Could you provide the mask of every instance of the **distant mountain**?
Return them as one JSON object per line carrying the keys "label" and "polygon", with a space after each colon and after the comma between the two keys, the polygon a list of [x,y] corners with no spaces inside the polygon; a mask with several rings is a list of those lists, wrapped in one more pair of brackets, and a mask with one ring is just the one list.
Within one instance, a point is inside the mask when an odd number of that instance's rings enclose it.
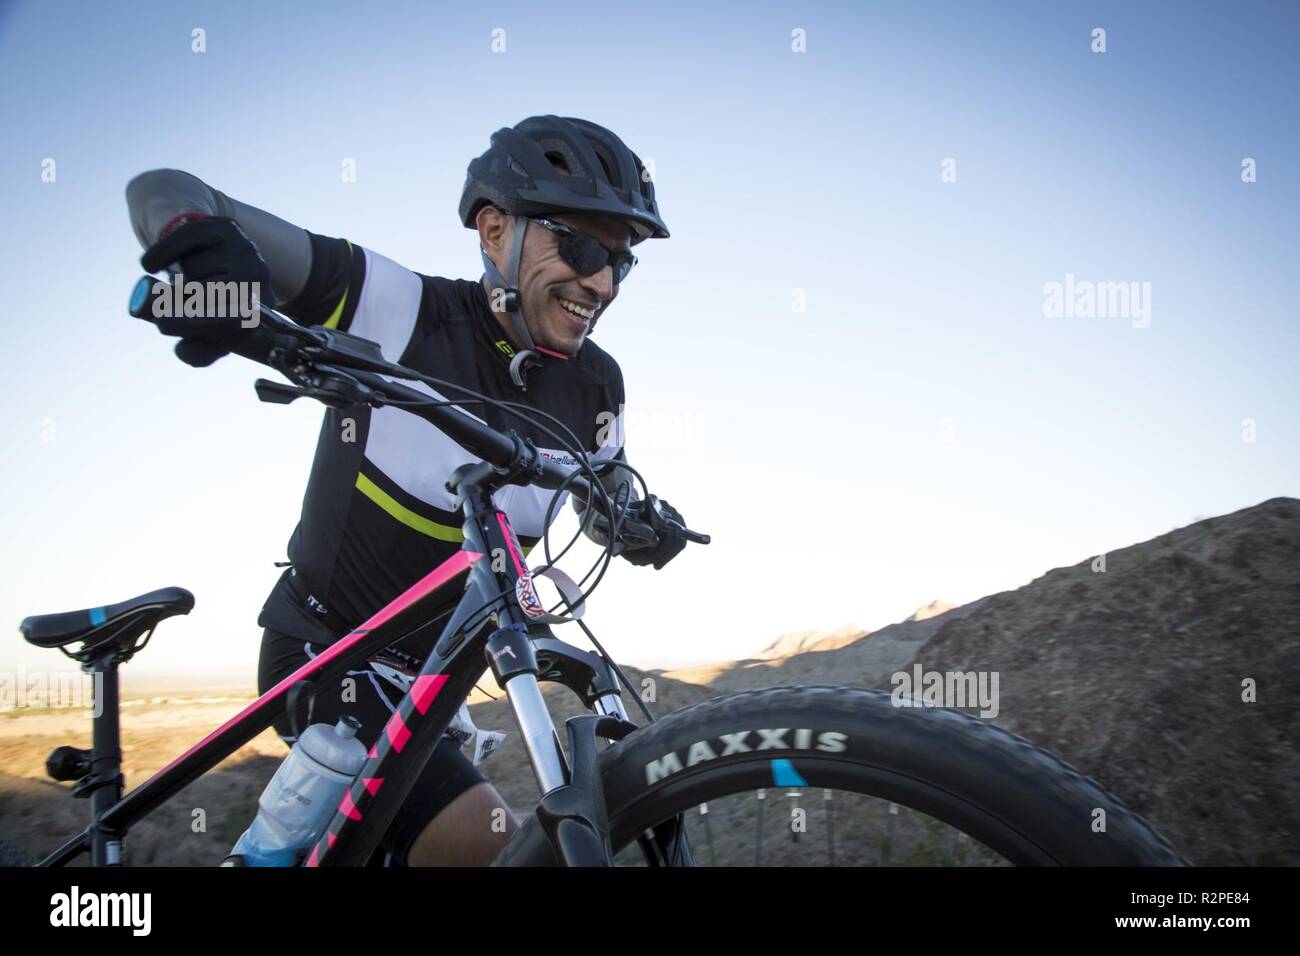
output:
{"label": "distant mountain", "polygon": [[[883,633],[887,628],[879,632],[870,632],[849,623],[831,631],[810,630],[791,632],[780,636],[754,656],[759,660],[772,660],[788,657],[795,654],[836,650],[855,643],[875,633]],[[901,623],[926,621],[944,614],[959,606],[939,600],[934,600],[918,608]]]}
{"label": "distant mountain", "polygon": [[844,646],[867,636],[869,632],[849,623],[831,631],[808,630],[783,634],[756,655],[756,659],[765,660],[788,657],[793,654],[829,650]]}
{"label": "distant mountain", "polygon": [[950,603],[938,600],[933,600],[919,608],[906,620],[911,621],[923,621],[944,614],[958,606]]}

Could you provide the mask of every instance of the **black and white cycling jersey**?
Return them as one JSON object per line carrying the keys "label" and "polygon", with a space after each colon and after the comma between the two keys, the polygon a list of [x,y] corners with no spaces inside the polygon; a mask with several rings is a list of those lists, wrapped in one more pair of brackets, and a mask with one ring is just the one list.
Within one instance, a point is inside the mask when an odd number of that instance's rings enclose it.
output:
{"label": "black and white cycling jersey", "polygon": [[[461,518],[445,485],[453,470],[474,457],[429,423],[398,409],[359,406],[326,410],[300,520],[288,546],[292,565],[268,600],[258,624],[321,641],[320,623],[334,636],[353,628],[462,546]],[[551,414],[568,426],[596,462],[614,457],[622,450],[623,383],[618,364],[594,342],[586,341],[575,357],[541,355],[541,364],[528,369],[524,389],[513,383],[509,368],[514,352],[480,282],[422,276],[379,254],[346,241],[310,234],[313,267],[302,291],[281,310],[303,324],[324,324],[377,342],[388,359],[498,399],[520,401]],[[507,513],[525,549],[540,539],[551,492],[537,487],[509,486],[495,493],[498,506]],[[514,428],[548,454],[578,464],[553,439],[499,408],[469,405],[467,410],[496,429]],[[421,384],[414,387],[434,397],[457,398]]]}

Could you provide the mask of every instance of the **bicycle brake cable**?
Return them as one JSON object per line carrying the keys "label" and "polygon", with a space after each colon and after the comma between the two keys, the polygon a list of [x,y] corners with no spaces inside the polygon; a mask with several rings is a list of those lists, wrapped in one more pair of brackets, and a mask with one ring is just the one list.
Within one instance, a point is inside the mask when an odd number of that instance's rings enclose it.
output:
{"label": "bicycle brake cable", "polygon": [[[594,498],[598,496],[610,518],[610,530],[601,554],[580,581],[580,587],[594,572],[597,577],[570,608],[583,604],[599,585],[614,556],[613,551],[624,517],[623,509],[614,506],[586,451],[570,428],[551,413],[516,402],[492,398],[462,385],[405,368],[411,378],[427,385],[453,389],[468,396],[459,400],[447,399],[420,402],[385,399],[385,404],[396,406],[459,406],[474,404],[495,407],[528,423],[549,436],[573,456],[580,466],[553,492],[545,515],[542,537],[546,562],[539,571],[552,567],[575,543],[596,514],[589,499],[583,521],[570,541],[555,558],[551,558],[549,538],[552,515],[567,485],[580,473],[585,472]],[[638,707],[648,722],[654,722],[656,718],[636,691],[630,680],[583,621],[573,617],[602,658],[637,702]],[[632,472],[648,497],[648,485],[641,473],[624,461],[616,461],[612,466]],[[466,617],[467,623],[510,592],[503,590]],[[567,435],[567,439],[536,419],[536,415],[545,416]],[[626,480],[619,485],[615,498],[619,500],[624,485],[630,490],[630,482]],[[563,598],[552,610],[567,602]]]}
{"label": "bicycle brake cable", "polygon": [[[560,428],[568,432],[574,443],[570,445],[559,435],[524,412],[525,405],[482,397],[451,400],[420,402],[399,399],[393,400],[385,399],[384,403],[396,407],[407,407],[460,406],[468,404],[493,404],[520,418],[549,435],[571,453],[584,467],[575,470],[553,494],[546,513],[542,538],[547,562],[542,569],[553,566],[559,558],[551,559],[549,538],[551,518],[559,496],[571,481],[585,470],[594,479],[591,483],[604,500],[608,509],[608,494],[595,474],[595,469],[585,459],[585,453],[570,430],[562,422],[556,421]],[[584,521],[561,552],[561,557],[574,545],[587,525]],[[594,565],[581,580],[589,578],[595,569]]]}
{"label": "bicycle brake cable", "polygon": [[[549,537],[553,514],[566,487],[581,470],[586,472],[594,496],[598,494],[610,519],[610,530],[601,554],[579,583],[579,588],[599,568],[596,579],[569,608],[583,604],[600,583],[614,556],[613,549],[625,516],[621,493],[626,486],[630,498],[631,482],[626,479],[617,486],[614,498],[621,506],[615,507],[587,454],[570,428],[553,415],[515,402],[493,399],[462,386],[420,374],[415,377],[427,384],[454,388],[474,397],[460,402],[446,400],[430,404],[447,405],[480,404],[494,406],[527,422],[551,437],[572,454],[582,467],[576,470],[553,492],[544,518],[542,538],[546,563],[539,570],[551,567],[570,550],[596,515],[590,500],[578,529],[556,558],[551,556]],[[622,669],[599,641],[586,623],[579,618],[570,618],[585,634],[600,656],[633,698],[648,723],[654,723],[657,719]],[[669,866],[679,864],[683,859],[685,831],[683,814],[676,814],[673,842],[668,857]],[[544,415],[566,433],[572,444],[533,418],[533,414]],[[630,471],[640,483],[644,494],[648,496],[648,484],[639,472],[624,461],[613,465]],[[494,603],[509,594],[504,590],[467,617],[468,623]],[[561,594],[561,600],[552,608],[552,612],[567,600]]]}
{"label": "bicycle brake cable", "polygon": [[[452,389],[469,397],[461,399],[434,399],[418,402],[381,396],[382,403],[398,407],[444,407],[477,404],[495,407],[530,424],[550,437],[573,456],[580,466],[573,475],[583,472],[589,479],[593,494],[608,514],[614,514],[606,489],[597,476],[588,453],[570,427],[549,412],[511,400],[496,399],[463,385],[402,366],[394,366],[387,374],[394,378],[403,378],[446,389]],[[555,492],[547,509],[542,538],[547,563],[541,569],[553,566],[557,559],[551,559],[549,537],[551,517],[568,480]],[[598,558],[580,581],[585,582],[600,567],[600,572],[592,586],[583,596],[584,601],[592,592],[603,576],[602,558]],[[634,473],[648,496],[648,487],[641,474],[623,461],[617,465]],[[585,521],[561,551],[561,556],[571,548],[586,527]],[[536,415],[549,420],[566,435],[568,440],[537,420]],[[621,523],[621,517],[612,527],[611,539],[605,550],[612,550],[617,528]],[[612,554],[604,562],[606,567]]]}
{"label": "bicycle brake cable", "polygon": [[[549,436],[571,454],[580,465],[553,494],[547,510],[543,528],[542,540],[547,561],[542,570],[553,565],[557,559],[551,559],[549,538],[551,518],[555,505],[569,482],[583,471],[589,478],[593,493],[607,512],[613,512],[606,489],[598,477],[587,452],[570,428],[555,416],[543,410],[509,400],[495,399],[453,382],[405,369],[411,378],[428,384],[457,390],[473,397],[457,400],[447,399],[424,402],[384,399],[385,403],[397,406],[458,406],[468,404],[490,405],[521,419]],[[540,415],[552,421],[567,436],[568,440],[537,420],[534,415]],[[575,544],[585,527],[584,522],[561,551],[561,556]],[[649,494],[643,477],[624,461],[617,465],[633,472]],[[585,582],[595,572],[601,561],[599,557],[581,580]],[[594,591],[595,583],[584,595],[584,599]]]}

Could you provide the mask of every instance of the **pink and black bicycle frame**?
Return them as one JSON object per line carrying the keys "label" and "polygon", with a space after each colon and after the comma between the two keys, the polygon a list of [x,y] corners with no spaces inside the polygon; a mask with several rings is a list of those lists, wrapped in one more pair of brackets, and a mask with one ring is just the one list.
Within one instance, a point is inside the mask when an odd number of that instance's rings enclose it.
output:
{"label": "pink and black bicycle frame", "polygon": [[[101,813],[92,824],[41,862],[45,866],[59,866],[106,840],[120,840],[132,825],[261,733],[286,710],[291,689],[302,683],[328,688],[352,669],[445,612],[459,587],[464,590],[428,661],[371,749],[367,761],[305,863],[309,866],[366,864],[443,733],[489,663],[486,647],[493,636],[520,641],[510,655],[533,659],[531,676],[564,681],[613,719],[627,723],[613,678],[603,661],[549,637],[530,638],[530,620],[516,597],[516,582],[528,574],[519,543],[506,515],[493,504],[491,490],[500,480],[488,465],[464,466],[452,481],[465,519],[463,548],[357,627]],[[544,793],[568,782],[569,772],[552,723],[546,717],[555,752],[536,757],[536,740],[529,749]],[[553,652],[538,668],[535,644],[550,645]],[[510,675],[493,667],[502,686]]]}

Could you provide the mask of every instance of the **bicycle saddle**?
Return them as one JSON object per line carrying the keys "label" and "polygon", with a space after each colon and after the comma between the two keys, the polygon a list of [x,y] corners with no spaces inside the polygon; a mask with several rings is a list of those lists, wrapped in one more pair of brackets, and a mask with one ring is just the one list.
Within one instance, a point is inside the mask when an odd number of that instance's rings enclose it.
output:
{"label": "bicycle saddle", "polygon": [[135,639],[167,617],[187,613],[194,607],[194,596],[188,591],[177,586],[153,591],[116,604],[89,609],[31,616],[24,619],[18,627],[26,640],[37,647],[48,648],[62,647],[82,640],[88,647],[110,637],[125,645],[131,644]]}

